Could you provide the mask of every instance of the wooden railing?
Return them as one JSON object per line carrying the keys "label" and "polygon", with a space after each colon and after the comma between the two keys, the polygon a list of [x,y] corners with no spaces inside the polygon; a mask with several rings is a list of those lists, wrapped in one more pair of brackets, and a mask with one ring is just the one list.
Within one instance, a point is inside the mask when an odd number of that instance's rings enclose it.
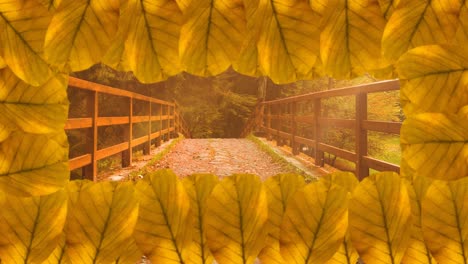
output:
{"label": "wooden railing", "polygon": [[[69,166],[71,170],[82,168],[82,173],[83,177],[91,180],[96,180],[97,174],[97,161],[116,154],[122,153],[122,167],[130,166],[132,162],[132,154],[133,148],[144,144],[143,149],[143,154],[149,154],[153,143],[156,145],[160,145],[163,138],[177,137],[178,133],[182,134],[186,137],[190,137],[190,133],[184,120],[181,116],[179,110],[177,103],[165,101],[135,93],[75,78],[70,77],[69,82],[69,89],[79,89],[87,92],[86,101],[87,110],[84,118],[69,118],[65,126],[65,130],[86,129],[86,144],[87,149],[86,154],[75,157],[70,157]],[[99,94],[106,94],[128,99],[128,115],[124,116],[110,117],[99,116],[99,111],[100,107],[108,108],[113,106],[107,105],[100,105],[98,98]],[[109,147],[98,149],[98,127],[116,125],[125,125],[125,130],[124,135],[125,141]],[[147,123],[147,135],[138,138],[134,138],[133,133],[133,124],[138,123]],[[146,104],[147,115],[134,116],[134,104]],[[159,131],[152,132],[152,124],[159,121]]]}
{"label": "wooden railing", "polygon": [[[369,169],[380,171],[392,171],[399,172],[400,166],[368,156],[368,131],[374,131],[398,135],[401,127],[401,122],[392,122],[368,120],[367,101],[369,93],[373,93],[399,90],[400,86],[398,79],[356,86],[312,93],[276,100],[263,102],[260,107],[257,107],[253,117],[249,120],[243,134],[247,135],[255,127],[266,133],[268,140],[274,139],[281,145],[288,141],[294,154],[298,154],[301,150],[300,145],[307,146],[312,149],[316,166],[324,166],[324,153],[329,153],[338,157],[355,163],[355,173],[360,180],[369,175]],[[355,119],[328,118],[322,116],[322,100],[342,96],[355,96]],[[324,143],[320,136],[326,127],[334,127],[354,130],[355,136],[355,150],[351,151],[343,149]],[[307,136],[301,135],[298,130],[298,124],[306,124],[312,126],[313,134]],[[313,110],[299,114],[298,107],[299,103],[311,104]]]}

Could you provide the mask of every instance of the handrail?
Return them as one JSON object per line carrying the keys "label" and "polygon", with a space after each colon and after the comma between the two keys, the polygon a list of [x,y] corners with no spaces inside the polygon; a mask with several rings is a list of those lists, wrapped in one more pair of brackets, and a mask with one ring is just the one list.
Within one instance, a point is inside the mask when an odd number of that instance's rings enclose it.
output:
{"label": "handrail", "polygon": [[[355,174],[360,180],[369,175],[369,169],[394,171],[399,172],[400,166],[368,156],[368,146],[367,131],[374,131],[392,134],[399,134],[402,122],[394,122],[367,120],[367,94],[372,93],[400,90],[399,80],[389,80],[343,88],[311,93],[263,102],[256,109],[245,127],[243,133],[244,137],[251,132],[255,126],[265,132],[269,140],[274,138],[281,146],[284,141],[288,141],[295,155],[299,153],[299,145],[306,145],[312,147],[316,166],[324,166],[324,153],[329,153],[352,162],[356,164]],[[326,118],[321,116],[321,100],[339,96],[355,96],[356,102],[356,110],[355,119]],[[332,126],[351,129],[355,130],[356,140],[354,152],[326,144],[320,139],[323,127]],[[313,103],[313,111],[304,115],[297,115],[297,103],[306,101]],[[297,124],[313,125],[313,138],[308,138],[300,134],[297,129]],[[282,109],[286,107],[290,109],[288,114],[282,113]],[[283,130],[283,123],[289,124],[288,128]],[[251,120],[260,120],[255,123]]]}
{"label": "handrail", "polygon": [[[87,117],[81,118],[69,118],[66,123],[65,130],[83,129],[87,129],[86,144],[88,148],[86,154],[75,157],[70,157],[69,164],[70,170],[82,168],[83,172],[83,177],[95,181],[97,178],[97,161],[122,152],[122,167],[131,166],[132,160],[132,151],[134,147],[145,144],[143,150],[144,154],[149,154],[153,143],[160,145],[164,138],[176,137],[180,133],[187,137],[191,137],[186,122],[180,114],[180,106],[175,102],[171,102],[158,99],[132,92],[72,77],[69,77],[69,89],[80,89],[88,92],[87,101],[88,109]],[[105,117],[99,116],[98,111],[100,106],[98,98],[99,94],[105,94],[128,98],[128,115],[115,117]],[[125,136],[125,141],[106,148],[98,149],[98,127],[103,126],[112,126],[115,125],[126,125]],[[134,123],[147,123],[148,130],[146,135],[135,139],[132,132]],[[133,106],[135,102],[141,102],[147,104],[147,115],[139,116],[134,116]],[[159,130],[153,133],[151,128],[153,122],[160,122]],[[153,114],[155,109],[157,114]]]}

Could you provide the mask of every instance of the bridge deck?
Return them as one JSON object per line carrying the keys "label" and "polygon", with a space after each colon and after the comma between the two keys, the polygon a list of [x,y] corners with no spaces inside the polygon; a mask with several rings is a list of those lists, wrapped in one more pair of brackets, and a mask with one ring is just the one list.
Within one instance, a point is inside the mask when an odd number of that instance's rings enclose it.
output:
{"label": "bridge deck", "polygon": [[[175,172],[180,178],[195,173],[212,173],[222,178],[237,173],[250,173],[258,175],[264,180],[269,177],[281,173],[293,173],[291,166],[287,167],[274,161],[267,153],[262,150],[253,142],[247,139],[184,139],[177,144],[168,154],[154,164],[147,167],[150,171],[165,168],[169,168]],[[118,171],[111,174],[117,175],[127,174],[132,170],[138,170],[141,165],[134,166],[125,169],[126,174]],[[322,171],[312,172],[314,177],[324,173]],[[293,167],[298,165],[291,164]]]}

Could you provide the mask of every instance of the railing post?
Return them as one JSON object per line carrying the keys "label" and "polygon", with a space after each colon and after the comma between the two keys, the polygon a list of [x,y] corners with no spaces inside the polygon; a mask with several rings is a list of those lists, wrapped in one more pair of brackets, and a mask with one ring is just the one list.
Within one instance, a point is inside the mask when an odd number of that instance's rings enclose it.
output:
{"label": "railing post", "polygon": [[149,155],[151,151],[151,135],[152,127],[151,129],[152,115],[152,103],[153,102],[149,101],[149,109],[148,118],[149,116],[148,122],[148,126],[147,124],[148,130],[148,137],[147,141],[143,150],[144,155]]}
{"label": "railing post", "polygon": [[295,138],[297,133],[297,124],[296,120],[297,110],[297,102],[293,102],[291,106],[291,127],[292,125],[291,134],[291,146],[293,155],[295,155],[299,154],[299,147],[297,146]]}
{"label": "railing post", "polygon": [[88,112],[92,119],[92,127],[87,130],[86,140],[87,152],[91,154],[91,164],[87,165],[88,166],[83,167],[82,171],[84,179],[95,181],[97,180],[97,159],[96,152],[97,154],[98,136],[98,126],[97,122],[98,116],[98,91],[91,91],[87,100],[87,104]]}
{"label": "railing post", "polygon": [[276,118],[277,128],[277,146],[283,146],[283,140],[281,136],[280,137],[280,133],[282,126],[282,109],[281,104],[278,104],[277,107],[278,111],[277,120]]}
{"label": "railing post", "polygon": [[166,115],[165,113],[166,118],[165,120],[166,125],[166,129],[165,127],[166,133],[165,131],[164,137],[165,141],[168,141],[170,138],[170,130],[170,105],[166,105]]}
{"label": "railing post", "polygon": [[321,129],[320,123],[321,107],[321,100],[318,98],[314,100],[314,125],[315,145],[314,149],[315,153],[314,157],[315,159],[315,165],[318,166],[322,167],[324,164],[324,155],[323,151],[320,150],[319,145],[320,147]]}
{"label": "railing post", "polygon": [[174,100],[174,122],[175,132],[174,130],[175,135],[178,135],[179,129],[179,121],[178,110],[177,112],[178,107],[176,103],[175,102]]}
{"label": "railing post", "polygon": [[360,181],[369,175],[369,168],[364,164],[363,159],[364,156],[367,156],[368,152],[367,145],[367,131],[362,128],[362,124],[364,120],[367,120],[367,93],[360,93],[356,95],[356,119],[355,126],[356,144],[355,148],[357,161],[356,162],[356,175]]}
{"label": "railing post", "polygon": [[126,141],[127,139],[128,141],[128,149],[122,152],[122,167],[126,167],[131,166],[132,162],[132,141],[133,137],[132,133],[133,125],[133,98],[129,97],[129,120],[128,129],[125,134]]}
{"label": "railing post", "polygon": [[267,140],[272,140],[271,127],[271,104],[268,104],[267,107],[267,118],[266,122],[267,132]]}
{"label": "railing post", "polygon": [[158,108],[159,124],[159,135],[156,140],[156,146],[160,146],[162,141],[162,119],[163,105],[161,104],[160,103]]}

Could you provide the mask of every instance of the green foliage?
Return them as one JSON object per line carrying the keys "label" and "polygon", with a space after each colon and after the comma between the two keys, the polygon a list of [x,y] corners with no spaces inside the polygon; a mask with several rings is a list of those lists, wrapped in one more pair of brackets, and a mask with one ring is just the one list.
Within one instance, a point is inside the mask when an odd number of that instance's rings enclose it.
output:
{"label": "green foliage", "polygon": [[208,78],[202,78],[187,74],[180,74],[170,79],[166,84],[172,87],[166,90],[166,97],[175,99],[181,106],[181,111],[183,116],[191,130],[192,137],[197,138],[230,137],[238,137],[242,130],[244,124],[250,115],[254,105],[256,104],[257,83],[256,79],[243,76],[237,74],[231,70],[217,76]]}

